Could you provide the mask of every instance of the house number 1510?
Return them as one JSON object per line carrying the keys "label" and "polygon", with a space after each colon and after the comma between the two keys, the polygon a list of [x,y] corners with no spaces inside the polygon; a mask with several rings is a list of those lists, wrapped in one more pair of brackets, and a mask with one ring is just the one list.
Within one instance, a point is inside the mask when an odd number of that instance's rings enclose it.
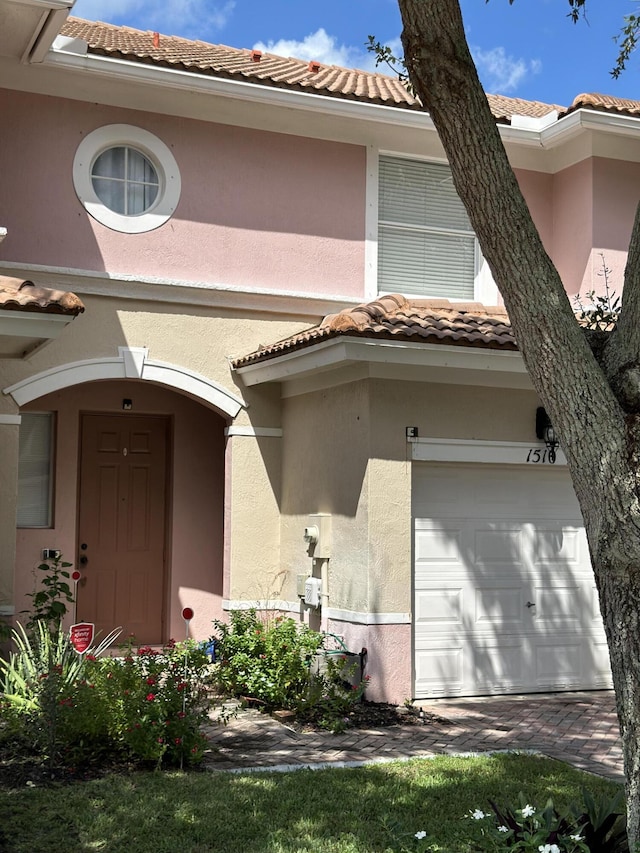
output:
{"label": "house number 1510", "polygon": [[556,454],[554,448],[531,448],[527,454],[526,463],[541,464],[547,463],[554,464],[556,460]]}

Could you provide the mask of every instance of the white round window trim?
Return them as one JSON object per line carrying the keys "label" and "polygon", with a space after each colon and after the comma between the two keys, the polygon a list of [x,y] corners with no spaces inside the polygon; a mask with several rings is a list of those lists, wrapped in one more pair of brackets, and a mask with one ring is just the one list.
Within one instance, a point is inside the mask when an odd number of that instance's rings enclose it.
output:
{"label": "white round window trim", "polygon": [[[73,164],[73,182],[77,196],[89,214],[100,223],[116,231],[133,234],[151,231],[163,225],[173,214],[180,198],[181,180],[176,160],[168,147],[157,137],[149,132],[131,125],[118,124],[104,126],[89,133],[78,147]],[[91,175],[93,164],[99,155],[108,149],[119,146],[129,146],[137,149],[149,159],[157,172],[160,186],[156,200],[146,212],[133,216],[120,214],[106,207],[94,191]]]}

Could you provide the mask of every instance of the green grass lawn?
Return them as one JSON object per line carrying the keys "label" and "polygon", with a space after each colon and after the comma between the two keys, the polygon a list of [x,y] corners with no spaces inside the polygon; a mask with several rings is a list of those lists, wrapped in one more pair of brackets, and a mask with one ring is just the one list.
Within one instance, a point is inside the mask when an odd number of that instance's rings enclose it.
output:
{"label": "green grass lawn", "polygon": [[518,792],[523,791],[532,804],[542,806],[550,795],[561,809],[578,796],[583,785],[595,793],[614,794],[618,786],[549,759],[531,756],[502,754],[491,757],[471,758],[442,757],[347,769],[248,774],[200,773],[139,773],[128,776],[114,774],[98,780],[64,786],[23,788],[0,792],[0,851],[7,853],[81,853],[88,850],[115,853],[303,853],[380,853],[400,850],[386,827],[394,824],[410,850],[414,832],[425,829],[438,850],[461,853],[473,850],[469,837],[474,822],[464,816],[473,808],[486,809],[488,798],[516,804]]}

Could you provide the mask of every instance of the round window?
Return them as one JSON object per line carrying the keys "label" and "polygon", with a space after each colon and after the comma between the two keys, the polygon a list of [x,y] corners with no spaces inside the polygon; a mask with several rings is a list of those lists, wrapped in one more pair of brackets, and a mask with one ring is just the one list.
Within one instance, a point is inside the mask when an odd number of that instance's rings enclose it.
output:
{"label": "round window", "polygon": [[145,213],[153,206],[159,191],[159,177],[156,169],[150,160],[141,152],[131,147],[119,146],[108,149],[100,154],[94,162],[91,172],[91,178],[94,191],[103,204],[111,210],[125,216],[135,216]]}
{"label": "round window", "polygon": [[100,223],[114,230],[132,234],[153,230],[166,222],[174,212],[180,198],[181,182],[177,164],[169,148],[159,139],[147,131],[128,125],[109,125],[97,129],[88,134],[78,147],[73,166],[73,180],[77,196],[89,214]]}

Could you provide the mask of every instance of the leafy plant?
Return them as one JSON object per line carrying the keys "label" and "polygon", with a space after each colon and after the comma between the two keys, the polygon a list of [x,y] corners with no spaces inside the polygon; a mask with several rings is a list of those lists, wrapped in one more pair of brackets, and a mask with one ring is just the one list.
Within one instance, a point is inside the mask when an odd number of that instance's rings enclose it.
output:
{"label": "leafy plant", "polygon": [[559,813],[550,798],[543,809],[537,809],[528,803],[523,794],[519,794],[519,808],[498,807],[495,802],[490,801],[495,818],[479,809],[471,812],[471,818],[478,822],[482,838],[480,851],[544,851],[548,853],[576,853],[583,850],[592,853],[627,853],[628,849],[623,818],[624,808],[624,793],[621,789],[611,798],[596,798],[583,787],[580,805],[573,803],[565,814]]}
{"label": "leafy plant", "polygon": [[598,275],[604,279],[605,293],[597,294],[593,289],[585,294],[589,304],[584,304],[579,294],[574,297],[577,310],[577,317],[586,329],[600,331],[609,331],[616,325],[621,308],[621,300],[611,288],[609,282],[611,271],[606,265],[605,256],[601,253],[602,270]]}
{"label": "leafy plant", "polygon": [[348,664],[346,655],[328,656],[324,670],[312,672],[311,662],[324,655],[324,636],[291,619],[280,616],[265,624],[257,618],[255,610],[231,611],[229,624],[218,621],[214,622],[217,633],[214,639],[218,663],[215,669],[215,678],[218,686],[224,694],[256,700],[267,710],[278,708],[294,710],[300,720],[314,723],[333,731],[342,731],[348,724],[348,717],[353,705],[361,700],[367,685],[367,680],[353,679],[353,668]]}
{"label": "leafy plant", "polygon": [[40,563],[34,572],[39,571],[45,575],[36,580],[34,591],[26,595],[33,601],[31,611],[21,611],[29,616],[25,625],[27,631],[33,630],[36,623],[47,623],[52,633],[58,629],[68,610],[67,604],[73,604],[74,600],[69,583],[70,575],[66,570],[73,565],[63,561],[61,553],[57,553],[54,559]]}
{"label": "leafy plant", "polygon": [[134,651],[131,640],[123,649],[123,658],[99,657],[114,639],[113,633],[82,657],[74,650],[66,633],[59,629],[52,633],[47,622],[36,622],[30,634],[20,625],[13,634],[16,649],[7,662],[0,661],[0,686],[5,696],[0,712],[9,729],[30,742],[52,763],[81,764],[115,756],[154,763],[158,767],[163,763],[182,766],[200,761],[207,741],[199,730],[208,710],[207,687],[209,662],[204,652],[192,641],[183,644],[167,643],[161,651],[145,646]]}
{"label": "leafy plant", "polygon": [[254,698],[269,708],[295,709],[301,697],[306,696],[310,682],[309,664],[312,656],[322,647],[322,635],[291,619],[279,616],[267,624],[262,623],[256,616],[256,611],[252,610],[231,612],[229,625],[216,619],[214,626],[216,630],[215,643],[217,663],[215,677],[219,687],[225,694]]}

